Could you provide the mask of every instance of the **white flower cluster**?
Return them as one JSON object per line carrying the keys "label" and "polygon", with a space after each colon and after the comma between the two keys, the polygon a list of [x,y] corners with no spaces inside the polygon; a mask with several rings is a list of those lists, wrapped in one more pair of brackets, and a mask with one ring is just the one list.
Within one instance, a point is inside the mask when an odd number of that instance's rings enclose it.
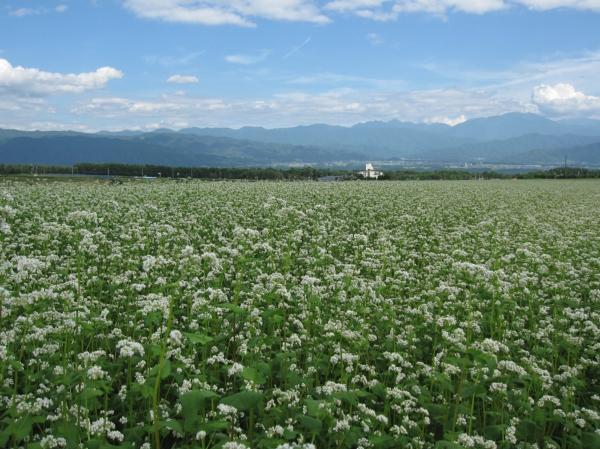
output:
{"label": "white flower cluster", "polygon": [[138,342],[133,341],[129,339],[125,339],[119,341],[116,346],[119,351],[121,357],[125,357],[127,358],[135,356],[136,354],[142,357],[144,356],[145,352],[143,345]]}

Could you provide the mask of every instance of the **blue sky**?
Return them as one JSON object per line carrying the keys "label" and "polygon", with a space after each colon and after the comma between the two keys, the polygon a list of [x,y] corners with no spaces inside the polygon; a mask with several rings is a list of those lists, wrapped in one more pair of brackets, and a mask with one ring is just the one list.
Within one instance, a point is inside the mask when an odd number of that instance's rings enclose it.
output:
{"label": "blue sky", "polygon": [[146,0],[0,0],[0,127],[27,129],[73,129],[85,131],[200,126],[258,126],[275,127],[314,123],[350,125],[361,121],[394,119],[455,124],[466,119],[514,111],[535,112],[554,118],[579,117],[600,118],[600,0]]}

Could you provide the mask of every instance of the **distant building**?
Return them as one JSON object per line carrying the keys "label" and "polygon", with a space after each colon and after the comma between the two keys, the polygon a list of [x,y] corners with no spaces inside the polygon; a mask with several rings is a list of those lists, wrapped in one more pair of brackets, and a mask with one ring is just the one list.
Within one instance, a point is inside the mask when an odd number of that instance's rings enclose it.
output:
{"label": "distant building", "polygon": [[365,167],[365,170],[357,173],[366,179],[377,179],[382,176],[383,176],[383,172],[378,170],[375,170],[372,164],[373,163],[367,163]]}

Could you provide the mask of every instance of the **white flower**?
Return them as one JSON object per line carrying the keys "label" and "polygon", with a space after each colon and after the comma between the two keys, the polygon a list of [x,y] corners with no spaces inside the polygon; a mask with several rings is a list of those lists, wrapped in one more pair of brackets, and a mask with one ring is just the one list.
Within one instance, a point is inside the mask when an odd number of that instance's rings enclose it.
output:
{"label": "white flower", "polygon": [[178,330],[172,330],[169,335],[169,337],[170,341],[173,346],[181,346],[182,344],[182,333]]}
{"label": "white flower", "polygon": [[119,349],[121,357],[125,357],[128,358],[133,357],[136,353],[140,356],[143,357],[145,353],[142,345],[129,339],[121,340],[117,343],[117,349]]}

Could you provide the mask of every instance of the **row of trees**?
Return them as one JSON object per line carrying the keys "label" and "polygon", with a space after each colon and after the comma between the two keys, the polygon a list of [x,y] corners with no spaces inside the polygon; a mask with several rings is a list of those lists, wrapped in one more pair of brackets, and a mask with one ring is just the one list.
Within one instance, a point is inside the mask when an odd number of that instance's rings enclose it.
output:
{"label": "row of trees", "polygon": [[[311,167],[285,168],[228,167],[223,168],[209,167],[175,167],[151,165],[105,164],[82,163],[72,166],[56,166],[14,165],[0,164],[0,175],[21,175],[25,174],[50,175],[87,175],[111,177],[149,177],[183,179],[187,178],[217,180],[222,179],[270,180],[315,180],[320,178],[333,176],[341,180],[360,179],[353,171]],[[521,179],[594,178],[600,178],[600,170],[572,167],[562,167],[541,171],[535,171],[517,174],[504,174],[491,171],[483,172],[472,172],[464,170],[438,170],[428,171],[406,170],[386,171],[384,176],[379,180],[463,180],[517,178]]]}
{"label": "row of trees", "polygon": [[563,167],[542,171],[537,171],[520,174],[519,177],[525,179],[556,179],[565,178],[569,179],[582,178],[600,178],[600,170],[596,169],[590,169],[575,167]]}
{"label": "row of trees", "polygon": [[62,175],[81,175],[139,177],[178,178],[211,179],[252,179],[275,180],[288,180],[315,179],[322,176],[339,176],[349,173],[344,171],[310,167],[304,167],[284,169],[248,167],[228,167],[224,168],[210,167],[175,167],[155,165],[146,165],[81,163],[73,166],[55,166],[0,164],[0,175],[49,175],[53,174]]}

